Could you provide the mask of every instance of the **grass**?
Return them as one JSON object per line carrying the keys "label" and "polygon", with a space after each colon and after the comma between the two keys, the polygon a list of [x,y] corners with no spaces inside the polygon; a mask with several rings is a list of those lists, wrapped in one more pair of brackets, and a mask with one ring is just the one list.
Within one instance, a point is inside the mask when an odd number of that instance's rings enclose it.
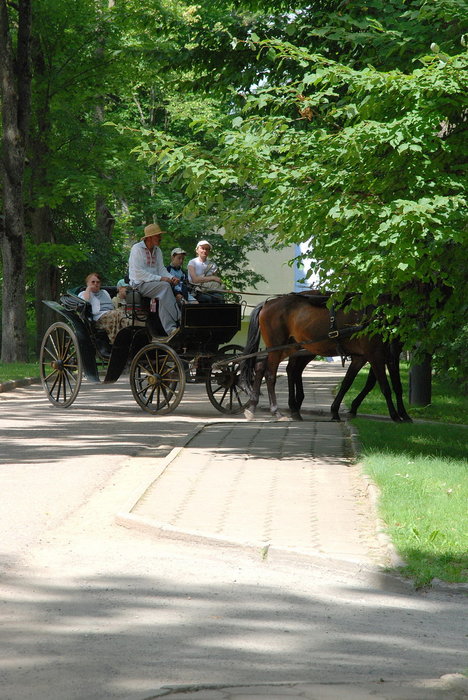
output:
{"label": "grass", "polygon": [[27,377],[39,377],[39,366],[38,361],[34,363],[0,363],[0,381],[1,383],[13,380],[21,379]]}
{"label": "grass", "polygon": [[[460,386],[440,376],[435,375],[432,379],[432,401],[430,405],[423,407],[408,406],[408,377],[409,369],[407,364],[402,363],[401,372],[405,404],[408,411],[413,419],[424,419],[449,423],[468,424],[468,397],[465,392],[460,391]],[[360,409],[360,413],[388,415],[386,403],[377,385],[365,399]],[[368,369],[364,368],[356,378],[345,402],[349,408],[352,400],[364,386],[367,377]]]}
{"label": "grass", "polygon": [[[413,419],[427,419],[413,424],[397,424],[387,421],[358,418],[353,422],[359,433],[363,471],[371,476],[380,489],[380,514],[387,527],[387,531],[398,551],[407,564],[399,572],[413,579],[417,587],[429,584],[435,578],[451,583],[468,582],[468,467],[467,454],[468,428],[462,422],[467,422],[466,411],[467,401],[461,390],[439,378],[434,378],[432,405],[419,409],[409,408]],[[363,403],[363,413],[387,415],[385,402],[375,391]],[[403,368],[403,381],[407,388],[407,368]],[[359,386],[353,386],[353,397],[357,393]],[[366,373],[358,380],[364,384]]]}

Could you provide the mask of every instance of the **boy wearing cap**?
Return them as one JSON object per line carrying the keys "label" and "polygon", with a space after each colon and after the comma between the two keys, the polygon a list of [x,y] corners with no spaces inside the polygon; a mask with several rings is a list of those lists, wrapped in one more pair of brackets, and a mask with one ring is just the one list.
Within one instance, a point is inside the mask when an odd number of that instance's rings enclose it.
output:
{"label": "boy wearing cap", "polygon": [[129,259],[129,269],[130,285],[138,290],[143,296],[151,298],[157,297],[159,301],[158,311],[162,326],[170,338],[177,333],[180,313],[171,287],[179,282],[178,278],[174,276],[169,276],[163,262],[162,252],[159,247],[163,232],[156,223],[145,226],[143,238],[132,246]]}
{"label": "boy wearing cap", "polygon": [[126,307],[126,302],[127,286],[128,286],[124,279],[120,279],[117,283],[116,288],[117,286],[117,295],[111,299],[113,303],[114,308]]}
{"label": "boy wearing cap", "polygon": [[188,282],[188,277],[186,272],[182,268],[182,267],[186,253],[182,248],[178,247],[171,250],[171,263],[166,267],[170,275],[178,278],[179,282],[172,287],[178,304],[181,305],[187,302],[192,303],[198,303],[195,298],[189,293],[187,284]]}

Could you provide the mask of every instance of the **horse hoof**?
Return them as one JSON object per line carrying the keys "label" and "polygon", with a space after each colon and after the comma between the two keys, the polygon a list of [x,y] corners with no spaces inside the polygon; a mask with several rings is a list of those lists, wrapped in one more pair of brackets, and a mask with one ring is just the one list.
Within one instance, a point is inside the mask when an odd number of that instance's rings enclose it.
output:
{"label": "horse hoof", "polygon": [[291,420],[296,421],[303,421],[303,419],[300,413],[291,413]]}
{"label": "horse hoof", "polygon": [[341,420],[339,416],[332,416],[331,418],[331,422],[341,422]]}
{"label": "horse hoof", "polygon": [[254,420],[255,416],[253,412],[248,409],[247,408],[244,412],[244,417],[249,421]]}
{"label": "horse hoof", "polygon": [[282,415],[278,417],[277,416],[277,421],[280,422],[291,422],[292,420],[292,418],[288,416],[284,416]]}

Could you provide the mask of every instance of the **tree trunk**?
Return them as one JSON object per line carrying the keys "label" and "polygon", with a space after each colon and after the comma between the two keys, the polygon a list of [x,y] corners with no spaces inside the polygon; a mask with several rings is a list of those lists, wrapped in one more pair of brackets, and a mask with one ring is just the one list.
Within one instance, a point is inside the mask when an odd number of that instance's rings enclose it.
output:
{"label": "tree trunk", "polygon": [[25,250],[24,245],[25,233],[23,183],[25,164],[26,139],[30,109],[30,87],[31,83],[30,64],[31,0],[20,0],[18,6],[16,54],[13,45],[11,33],[14,22],[10,22],[6,0],[0,0],[0,67],[2,111],[3,198],[4,218],[1,234],[1,248],[3,268],[2,321],[2,339],[1,362],[27,361],[25,297]]}
{"label": "tree trunk", "polygon": [[96,226],[99,233],[100,234],[99,239],[109,246],[109,251],[111,248],[111,243],[112,233],[115,223],[115,218],[107,206],[105,197],[98,195],[96,198]]}
{"label": "tree trunk", "polygon": [[[56,313],[42,302],[45,300],[57,300],[59,291],[59,270],[41,256],[36,267],[35,294],[36,332],[36,352],[39,353],[41,342],[46,330],[56,319]],[[31,227],[33,239],[36,245],[54,242],[54,237],[49,208],[45,206],[32,210],[31,215]]]}
{"label": "tree trunk", "polygon": [[52,322],[56,320],[56,314],[42,302],[46,299],[56,300],[58,296],[60,275],[56,265],[51,264],[45,244],[52,244],[56,242],[50,208],[48,205],[36,206],[36,202],[42,198],[41,194],[50,190],[48,168],[50,161],[50,153],[49,142],[51,129],[50,110],[50,95],[48,83],[46,78],[47,68],[42,49],[41,43],[33,38],[32,47],[32,59],[35,75],[41,79],[41,83],[47,85],[47,89],[36,90],[36,107],[34,115],[36,128],[31,130],[34,135],[30,139],[30,190],[29,199],[31,203],[31,208],[29,212],[32,239],[36,248],[40,251],[35,267],[35,302],[36,324],[36,352],[39,353],[41,343],[45,332]]}
{"label": "tree trunk", "polygon": [[414,364],[410,367],[409,380],[409,404],[415,406],[426,406],[431,403],[432,383],[432,372],[431,355],[426,354],[420,363]]}

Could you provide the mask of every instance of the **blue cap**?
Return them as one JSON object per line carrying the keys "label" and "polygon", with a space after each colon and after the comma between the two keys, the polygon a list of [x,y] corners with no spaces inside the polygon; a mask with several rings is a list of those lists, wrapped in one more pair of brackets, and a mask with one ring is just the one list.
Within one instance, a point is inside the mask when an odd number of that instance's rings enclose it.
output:
{"label": "blue cap", "polygon": [[122,277],[117,283],[117,288],[125,287],[129,286]]}

